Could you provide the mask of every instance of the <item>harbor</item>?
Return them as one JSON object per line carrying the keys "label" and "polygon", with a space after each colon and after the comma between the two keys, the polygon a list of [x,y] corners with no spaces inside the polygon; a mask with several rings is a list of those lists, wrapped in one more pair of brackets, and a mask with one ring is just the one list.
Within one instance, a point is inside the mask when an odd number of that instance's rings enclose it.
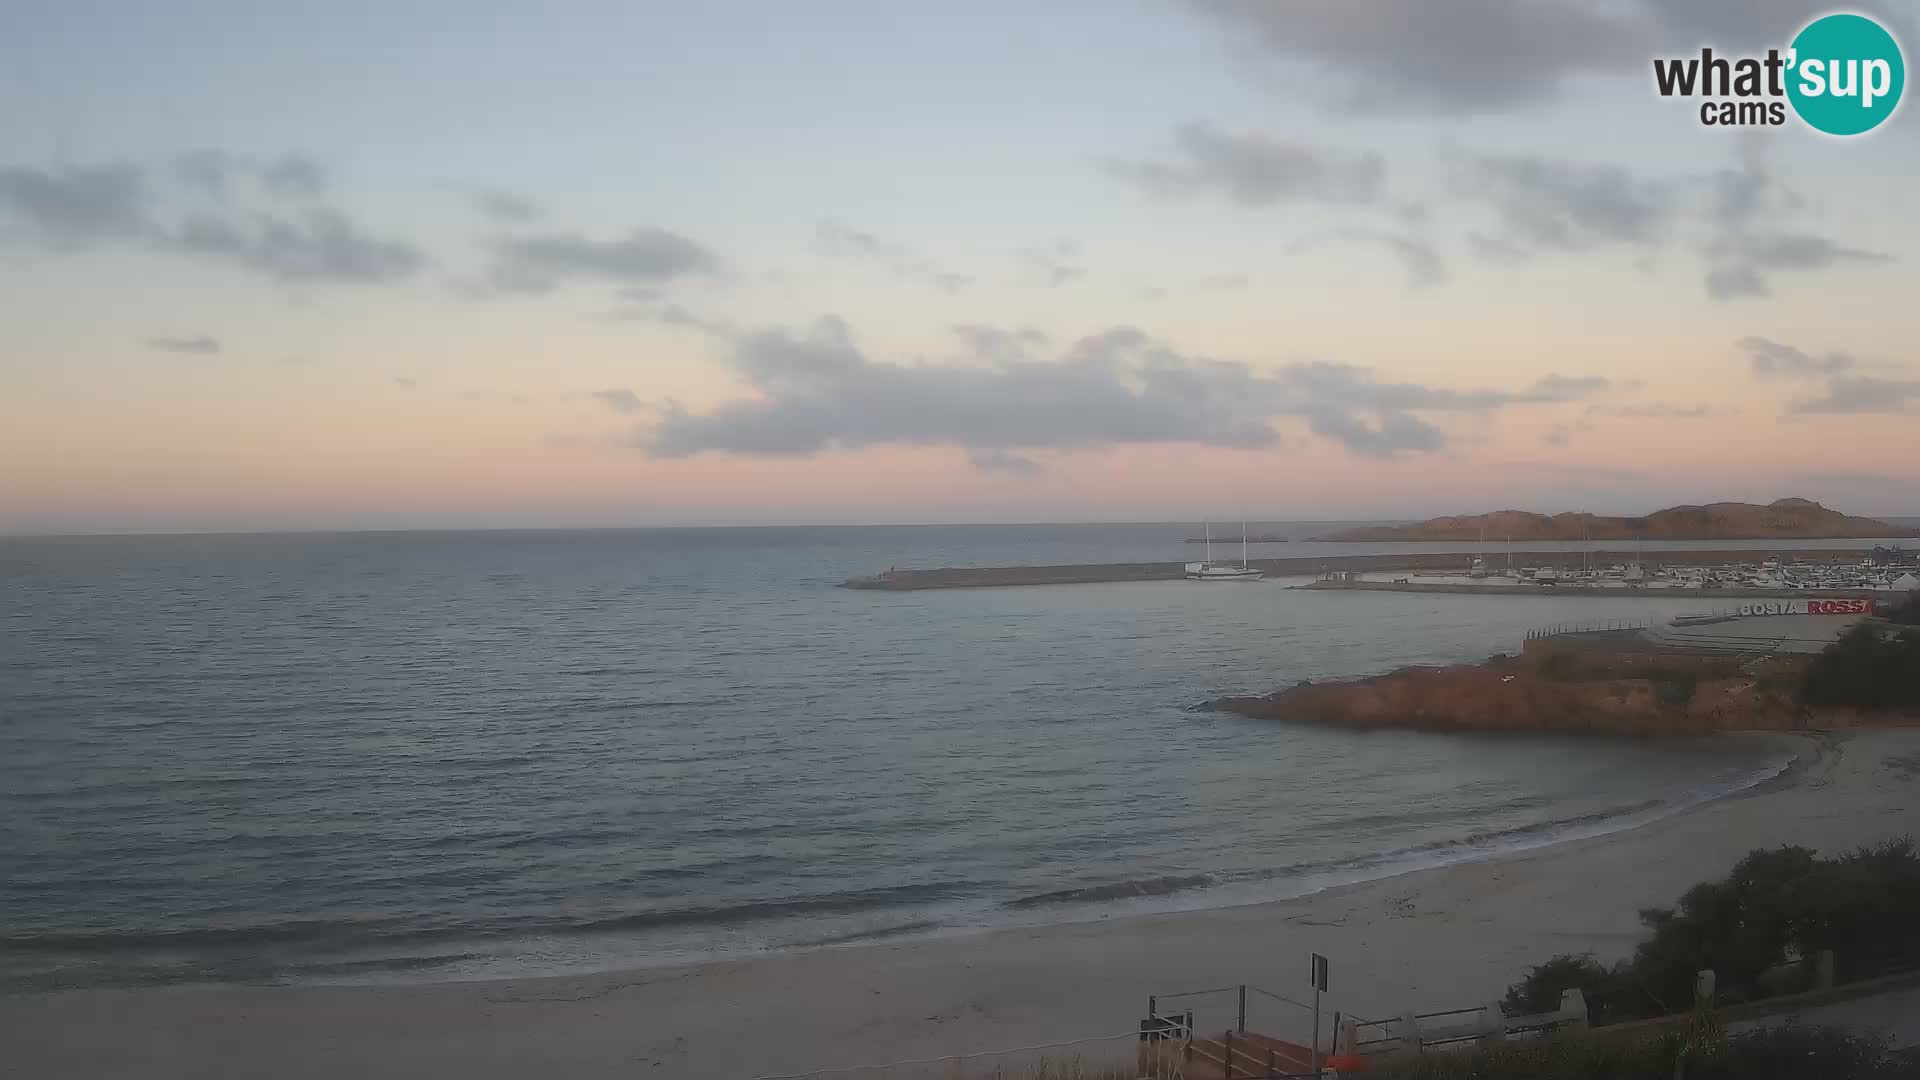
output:
{"label": "harbor", "polygon": [[[1483,557],[1454,552],[1369,554],[1251,559],[1246,565],[1295,588],[1514,595],[1612,595],[1671,592],[1704,597],[1804,597],[1811,588],[1833,595],[1852,596],[1899,589],[1903,576],[1920,585],[1920,570],[1903,551],[1897,562],[1886,558],[1887,548],[1837,547],[1770,552],[1734,549],[1647,552],[1631,550],[1516,550],[1500,554],[1497,570]],[[844,582],[846,588],[891,591],[1183,580],[1188,576],[1188,563],[1170,561],[979,567],[897,568]]]}

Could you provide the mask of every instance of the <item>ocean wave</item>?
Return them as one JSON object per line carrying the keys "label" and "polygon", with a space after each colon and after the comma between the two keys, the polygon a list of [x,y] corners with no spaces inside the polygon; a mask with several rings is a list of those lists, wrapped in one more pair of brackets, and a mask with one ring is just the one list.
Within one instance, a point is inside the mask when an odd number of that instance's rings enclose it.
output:
{"label": "ocean wave", "polygon": [[1060,904],[1091,903],[1141,897],[1162,896],[1189,889],[1200,888],[1215,883],[1216,877],[1208,874],[1163,876],[1047,892],[1004,902],[1002,906],[1012,909],[1019,909]]}
{"label": "ocean wave", "polygon": [[839,891],[791,899],[762,901],[711,907],[691,907],[648,912],[564,924],[545,928],[549,933],[596,934],[663,927],[746,923],[807,914],[851,914],[866,911],[920,906],[952,900],[977,888],[974,883],[959,881],[940,882]]}
{"label": "ocean wave", "polygon": [[[1197,893],[1202,900],[1210,890],[1221,896],[1224,905],[1295,898],[1321,891],[1419,870],[1487,859],[1562,843],[1626,831],[1719,799],[1743,793],[1781,777],[1798,763],[1789,758],[1729,781],[1703,786],[1669,799],[1652,799],[1530,823],[1485,830],[1366,855],[1298,863],[1280,867],[1243,869],[1201,874],[1160,876],[1056,890],[1001,902],[1002,909],[1016,910],[1073,905],[1093,906]],[[1289,882],[1301,887],[1273,890],[1248,898],[1233,887]]]}

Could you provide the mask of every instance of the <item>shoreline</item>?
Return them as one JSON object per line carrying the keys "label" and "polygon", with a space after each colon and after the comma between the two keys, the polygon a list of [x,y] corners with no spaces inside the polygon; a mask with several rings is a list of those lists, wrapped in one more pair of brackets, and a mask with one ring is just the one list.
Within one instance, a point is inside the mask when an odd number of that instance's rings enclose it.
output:
{"label": "shoreline", "polygon": [[[464,950],[445,962],[408,955],[333,962],[253,981],[216,978],[90,985],[52,990],[0,990],[0,1002],[8,997],[104,992],[339,989],[348,990],[409,990],[594,977],[705,966],[883,944],[926,942],[1172,915],[1186,915],[1300,901],[1405,875],[1500,859],[1628,832],[1729,799],[1793,781],[1817,755],[1822,744],[1809,733],[1755,730],[1685,733],[1671,738],[1700,749],[1733,743],[1752,765],[1736,776],[1704,780],[1657,800],[1576,812],[1573,806],[1561,807],[1562,816],[1469,831],[1460,836],[1285,865],[1132,879],[1018,895],[983,897],[966,911],[901,910],[904,922],[848,932],[707,951],[691,951],[625,959],[618,938],[610,938],[605,959],[561,959],[537,946],[551,940],[565,950],[569,937],[488,938],[453,942]],[[1566,739],[1572,737],[1641,745],[1648,737],[1632,734],[1529,731],[1509,733],[1467,732],[1470,737]],[[549,960],[538,969],[516,970],[518,960],[545,952]],[[359,977],[318,973],[338,966],[363,968]],[[506,947],[489,954],[487,947],[530,946],[523,954]],[[463,961],[483,965],[461,972]]]}
{"label": "shoreline", "polygon": [[[841,587],[865,590],[892,591],[1183,580],[1185,561],[1105,563],[897,569],[844,581]],[[1592,561],[1637,562],[1644,566],[1711,566],[1750,563],[1760,559],[1789,557],[1798,562],[1854,564],[1869,556],[1870,548],[1858,546],[1854,546],[1708,549],[1659,549],[1641,552],[1631,548],[1553,549],[1514,550],[1506,554],[1529,565],[1573,569]],[[1248,564],[1275,578],[1313,577],[1326,570],[1370,572],[1437,570],[1457,572],[1480,551],[1316,554],[1312,555],[1249,559]],[[1810,590],[1787,590],[1801,595]]]}
{"label": "shoreline", "polygon": [[1920,791],[1907,764],[1920,753],[1920,730],[1886,729],[1845,733],[1760,733],[1761,739],[1803,747],[1782,777],[1631,829],[1335,887],[1291,900],[814,949],[697,964],[582,975],[396,987],[194,988],[77,991],[0,999],[0,1028],[28,1073],[102,1077],[129,1072],[163,1076],[513,1075],[559,1067],[578,1075],[755,1076],[854,1062],[891,1061],[1126,1032],[1137,1022],[1147,994],[1247,982],[1283,993],[1302,991],[1305,953],[1320,951],[1334,960],[1331,1007],[1370,1016],[1478,1004],[1554,953],[1592,950],[1611,961],[1640,937],[1635,914],[1643,906],[1672,904],[1685,888],[1723,872],[1750,849],[1794,842],[1832,852],[1920,831]]}

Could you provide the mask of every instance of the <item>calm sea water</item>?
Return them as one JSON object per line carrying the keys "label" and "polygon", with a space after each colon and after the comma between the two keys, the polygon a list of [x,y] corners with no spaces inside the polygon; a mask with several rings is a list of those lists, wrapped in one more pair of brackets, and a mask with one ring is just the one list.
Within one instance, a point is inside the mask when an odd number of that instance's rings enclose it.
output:
{"label": "calm sea water", "polygon": [[1782,766],[1777,753],[1733,741],[1666,744],[1335,732],[1189,710],[1209,697],[1513,650],[1529,625],[1684,611],[1686,600],[1323,594],[1261,584],[1150,583],[893,594],[837,589],[843,578],[895,566],[1180,559],[1191,525],[357,534],[0,540],[0,987],[9,991],[141,983],[429,980],[582,970],[1298,895],[1331,884],[1624,827],[1757,782]]}

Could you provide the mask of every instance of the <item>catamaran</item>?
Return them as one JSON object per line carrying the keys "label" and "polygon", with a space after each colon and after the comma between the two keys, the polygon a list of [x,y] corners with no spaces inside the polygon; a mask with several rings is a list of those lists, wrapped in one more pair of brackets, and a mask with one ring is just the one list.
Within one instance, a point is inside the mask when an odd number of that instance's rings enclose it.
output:
{"label": "catamaran", "polygon": [[1209,521],[1206,525],[1206,556],[1203,561],[1185,564],[1185,578],[1192,580],[1217,581],[1255,581],[1263,578],[1264,570],[1250,567],[1247,557],[1247,538],[1246,525],[1243,521],[1242,562],[1237,566],[1227,563],[1214,563],[1211,557],[1211,533]]}

